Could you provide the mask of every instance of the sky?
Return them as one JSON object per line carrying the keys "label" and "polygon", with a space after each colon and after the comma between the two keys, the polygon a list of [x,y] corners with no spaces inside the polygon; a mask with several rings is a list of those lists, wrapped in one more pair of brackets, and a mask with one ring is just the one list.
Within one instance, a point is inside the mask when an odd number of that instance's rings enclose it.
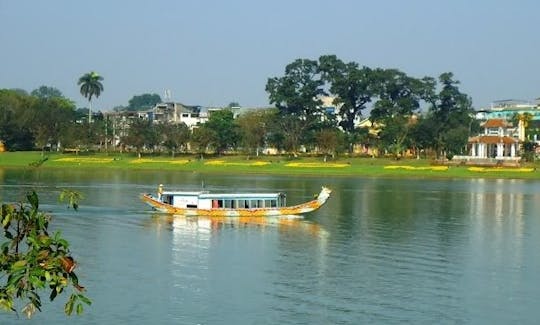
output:
{"label": "sky", "polygon": [[471,97],[475,108],[487,107],[492,101],[504,99],[534,100],[540,96],[540,28],[538,24],[540,1],[534,0],[333,0],[274,0],[268,1],[246,0],[151,0],[100,0],[84,1],[62,0],[0,0],[0,88],[19,88],[31,91],[43,85],[57,88],[80,107],[87,107],[86,99],[80,95],[77,79],[85,73],[96,70],[103,78],[104,90],[92,106],[105,112],[119,105],[127,106],[132,96],[147,93],[157,93],[164,99],[166,89],[171,91],[172,100],[188,105],[223,106],[236,101],[242,106],[265,106],[269,104],[265,86],[268,78],[283,76],[286,65],[299,58],[318,59],[321,55],[334,54],[342,60],[373,68],[396,68],[414,77],[437,77],[444,72],[452,72],[460,84],[460,90]]}

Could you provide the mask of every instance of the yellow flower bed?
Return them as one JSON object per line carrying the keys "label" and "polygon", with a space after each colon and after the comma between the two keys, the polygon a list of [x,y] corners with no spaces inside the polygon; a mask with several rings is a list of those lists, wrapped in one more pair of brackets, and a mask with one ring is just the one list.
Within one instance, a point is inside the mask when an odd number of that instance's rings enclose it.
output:
{"label": "yellow flower bed", "polygon": [[54,161],[59,162],[82,163],[108,163],[112,162],[115,158],[101,158],[81,157],[71,157],[67,158],[59,158],[54,160]]}
{"label": "yellow flower bed", "polygon": [[469,171],[478,172],[532,172],[536,169],[532,168],[513,168],[493,167],[469,167],[468,169]]}
{"label": "yellow flower bed", "polygon": [[211,161],[205,162],[204,165],[217,166],[262,166],[270,164],[269,162],[261,161],[256,161],[247,163],[239,162],[226,162],[222,160],[213,160]]}
{"label": "yellow flower bed", "polygon": [[448,170],[448,166],[433,166],[417,167],[404,165],[402,166],[397,166],[393,165],[391,166],[385,166],[384,169],[396,169],[415,170],[425,170],[440,171],[444,171]]}
{"label": "yellow flower bed", "polygon": [[350,166],[349,164],[341,163],[289,163],[284,166],[289,167],[319,168],[341,168],[345,167]]}
{"label": "yellow flower bed", "polygon": [[146,159],[138,159],[130,161],[130,163],[138,164],[147,163],[160,163],[179,164],[185,164],[189,162],[189,160],[164,160]]}

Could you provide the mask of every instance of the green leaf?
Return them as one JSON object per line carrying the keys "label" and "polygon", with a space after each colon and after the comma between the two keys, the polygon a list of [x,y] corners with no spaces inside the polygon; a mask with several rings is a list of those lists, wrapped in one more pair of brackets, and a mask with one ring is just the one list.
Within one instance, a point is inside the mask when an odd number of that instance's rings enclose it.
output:
{"label": "green leaf", "polygon": [[53,291],[52,289],[49,297],[50,301],[53,301],[56,297],[58,293],[57,292],[54,288]]}
{"label": "green leaf", "polygon": [[20,260],[12,264],[12,270],[20,269],[25,267],[27,263],[27,261],[25,260]]}
{"label": "green leaf", "polygon": [[73,309],[75,297],[73,294],[68,300],[65,305],[65,306],[64,310],[66,315],[71,315],[73,311]]}
{"label": "green leaf", "polygon": [[76,311],[77,315],[81,315],[82,314],[84,309],[83,310],[83,305],[79,303],[78,305],[77,303]]}
{"label": "green leaf", "polygon": [[64,239],[60,239],[57,241],[60,246],[66,248],[70,247],[69,246],[69,243]]}
{"label": "green leaf", "polygon": [[9,286],[16,287],[20,281],[24,276],[24,270],[23,268],[22,272],[13,273],[8,277],[7,286]]}
{"label": "green leaf", "polygon": [[[2,211],[3,221],[2,219],[2,224],[4,227],[5,228],[9,227],[9,225],[11,221],[12,217],[12,213],[11,212],[4,214],[4,211]],[[3,208],[2,210],[4,210]]]}
{"label": "green leaf", "polygon": [[39,201],[37,193],[35,191],[31,191],[31,192],[27,194],[27,199],[30,204],[31,204],[34,209],[38,209],[39,205]]}
{"label": "green leaf", "polygon": [[84,303],[88,305],[91,305],[92,303],[90,299],[85,296],[81,294],[78,295],[78,296],[80,300]]}

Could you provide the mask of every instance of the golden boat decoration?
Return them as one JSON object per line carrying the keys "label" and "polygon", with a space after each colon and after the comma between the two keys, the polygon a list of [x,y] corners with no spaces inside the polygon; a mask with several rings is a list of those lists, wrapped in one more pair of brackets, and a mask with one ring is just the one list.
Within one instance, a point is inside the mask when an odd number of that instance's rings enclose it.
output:
{"label": "golden boat decoration", "polygon": [[330,195],[331,191],[329,188],[323,186],[320,192],[315,199],[298,205],[287,206],[286,197],[285,193],[211,193],[208,191],[165,191],[160,183],[158,188],[158,192],[156,196],[149,194],[141,194],[141,200],[159,212],[187,216],[233,217],[271,217],[293,215],[301,215],[316,210],[325,204]]}

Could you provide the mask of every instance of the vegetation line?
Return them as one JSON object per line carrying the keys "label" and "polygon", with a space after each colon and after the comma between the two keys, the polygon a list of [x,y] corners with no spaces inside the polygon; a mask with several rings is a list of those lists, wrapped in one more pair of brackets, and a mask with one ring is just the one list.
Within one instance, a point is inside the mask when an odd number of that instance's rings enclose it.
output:
{"label": "vegetation line", "polygon": [[[411,177],[434,178],[496,178],[519,179],[540,179],[540,174],[537,170],[537,164],[531,164],[520,168],[476,167],[463,165],[457,166],[434,165],[430,161],[421,159],[361,158],[343,158],[325,162],[321,157],[302,157],[292,158],[281,156],[267,156],[250,159],[245,156],[224,156],[208,157],[202,160],[197,156],[182,156],[174,158],[161,156],[148,156],[140,159],[134,154],[102,154],[82,155],[51,153],[43,161],[41,168],[58,168],[74,170],[80,169],[139,170],[161,170],[185,172],[244,174],[248,173],[286,175],[341,176],[376,177]],[[24,168],[41,156],[41,152],[8,152],[0,154],[0,167],[9,167]]]}

